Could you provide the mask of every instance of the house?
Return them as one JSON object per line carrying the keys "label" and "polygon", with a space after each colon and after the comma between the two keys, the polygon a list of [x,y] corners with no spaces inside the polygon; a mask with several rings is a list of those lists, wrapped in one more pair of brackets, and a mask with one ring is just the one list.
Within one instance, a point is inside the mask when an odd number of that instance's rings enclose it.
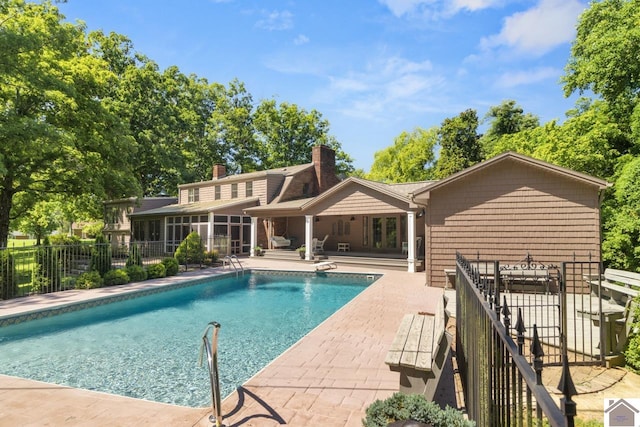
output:
{"label": "house", "polygon": [[173,197],[169,197],[159,196],[140,199],[133,197],[107,201],[103,203],[104,234],[106,239],[111,242],[113,246],[124,245],[128,245],[132,239],[139,241],[160,241],[161,235],[161,222],[132,223],[132,215],[137,212],[150,210],[177,202],[177,198]]}
{"label": "house", "polygon": [[636,422],[636,417],[640,417],[640,415],[637,415],[640,411],[637,409],[624,399],[616,400],[610,400],[609,405],[605,410],[605,415],[608,420],[608,426],[623,426],[634,427],[638,425]]}
{"label": "house", "polygon": [[157,236],[167,253],[173,252],[190,231],[197,231],[207,243],[207,248],[223,254],[253,254],[254,247],[271,248],[271,236],[283,236],[290,242],[289,249],[305,246],[305,259],[312,260],[319,249],[313,243],[322,242],[322,251],[330,256],[351,255],[404,259],[409,272],[425,271],[427,285],[446,286],[445,270],[454,268],[456,250],[468,257],[479,257],[515,263],[528,254],[538,261],[557,263],[575,258],[596,261],[600,259],[600,204],[602,192],[608,185],[605,181],[509,151],[442,180],[395,184],[388,184],[352,177],[340,182],[335,173],[335,153],[326,146],[313,147],[312,163],[270,170],[226,176],[224,165],[213,166],[213,180],[180,185],[177,203],[152,209],[131,211],[134,241],[148,236],[135,230],[159,229]]}
{"label": "house", "polygon": [[445,286],[447,280],[443,270],[455,268],[456,250],[469,258],[495,259],[505,263],[518,263],[528,254],[536,261],[556,265],[573,259],[599,261],[601,236],[600,215],[600,203],[603,191],[608,185],[605,181],[512,152],[508,152],[473,166],[414,192],[412,201],[425,209],[425,268],[430,286]]}
{"label": "house", "polygon": [[164,242],[164,251],[171,254],[191,231],[196,231],[205,242],[208,250],[215,250],[222,254],[250,254],[257,245],[266,248],[269,244],[269,237],[286,235],[296,241],[295,231],[297,223],[304,223],[299,219],[290,223],[285,217],[252,217],[245,212],[248,208],[272,204],[282,206],[297,205],[318,195],[335,185],[339,180],[335,172],[335,152],[326,146],[314,146],[311,163],[227,176],[225,165],[213,165],[212,180],[180,185],[178,189],[178,198],[175,203],[153,209],[135,211],[128,215],[134,223],[133,232],[134,240],[139,240],[136,231],[139,227],[148,228],[151,223],[160,224],[159,239]]}

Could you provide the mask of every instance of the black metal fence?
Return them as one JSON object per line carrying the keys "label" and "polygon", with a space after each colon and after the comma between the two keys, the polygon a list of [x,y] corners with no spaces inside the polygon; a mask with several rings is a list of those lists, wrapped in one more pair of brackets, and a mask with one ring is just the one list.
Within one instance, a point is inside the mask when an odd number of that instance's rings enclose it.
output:
{"label": "black metal fence", "polygon": [[[144,267],[159,263],[166,257],[173,257],[178,244],[172,245],[163,241],[136,241],[124,244],[85,242],[61,245],[26,245],[22,247],[0,248],[0,299],[7,299],[34,294],[56,292],[74,288],[76,279],[82,274],[92,270],[98,270],[101,274],[111,269],[121,269],[130,264],[140,265]],[[201,239],[204,259],[196,264],[211,264],[216,262],[219,256],[230,254],[240,254],[244,249],[248,254],[249,248],[224,236],[216,236],[210,239]]]}
{"label": "black metal fence", "polygon": [[[551,426],[573,426],[577,406],[571,399],[576,393],[569,371],[569,362],[561,333],[559,338],[562,375],[558,388],[563,394],[559,408],[542,383],[545,349],[553,346],[543,344],[540,333],[545,327],[536,323],[530,328],[525,327],[525,307],[517,307],[515,317],[505,295],[501,297],[501,292],[514,283],[502,278],[499,262],[471,262],[458,253],[456,272],[457,323],[456,344],[456,354],[469,416],[481,426],[527,426],[540,425],[544,422]],[[548,276],[543,274],[521,272],[520,277],[527,286],[534,284],[526,276],[536,278]],[[535,283],[544,288],[551,283]],[[512,327],[515,332],[515,342],[511,332]],[[524,343],[529,341],[528,352]],[[510,288],[507,293],[516,293]]]}

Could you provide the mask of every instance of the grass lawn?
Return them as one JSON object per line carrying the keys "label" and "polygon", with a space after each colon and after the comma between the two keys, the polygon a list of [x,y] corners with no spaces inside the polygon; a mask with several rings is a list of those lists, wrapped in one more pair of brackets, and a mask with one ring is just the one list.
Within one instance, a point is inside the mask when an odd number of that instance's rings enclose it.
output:
{"label": "grass lawn", "polygon": [[9,239],[7,244],[8,248],[18,248],[34,246],[36,244],[36,240],[34,239]]}

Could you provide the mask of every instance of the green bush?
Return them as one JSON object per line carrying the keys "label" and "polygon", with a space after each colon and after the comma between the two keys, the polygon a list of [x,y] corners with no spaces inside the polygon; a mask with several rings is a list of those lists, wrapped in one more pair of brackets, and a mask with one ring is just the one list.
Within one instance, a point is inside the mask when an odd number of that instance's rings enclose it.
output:
{"label": "green bush", "polygon": [[136,282],[143,281],[147,279],[147,271],[142,267],[138,265],[133,265],[126,267],[126,272],[131,282]]}
{"label": "green bush", "polygon": [[76,280],[75,285],[76,289],[86,289],[99,288],[103,286],[104,282],[100,274],[96,271],[90,271],[80,275]]}
{"label": "green bush", "polygon": [[17,277],[15,269],[15,263],[13,255],[8,250],[0,251],[0,298],[5,299],[9,299],[15,297],[18,291],[17,282]]}
{"label": "green bush", "polygon": [[214,250],[210,251],[206,251],[204,254],[204,262],[209,265],[213,265],[217,262],[219,257],[218,252],[217,250]]}
{"label": "green bush", "polygon": [[146,267],[147,273],[147,278],[149,279],[162,278],[166,276],[166,268],[164,264],[160,263],[156,264],[152,264]]}
{"label": "green bush", "polygon": [[635,305],[632,315],[633,322],[631,326],[631,331],[624,354],[626,365],[631,369],[637,373],[640,373],[640,296],[636,296],[632,307]]}
{"label": "green bush", "polygon": [[102,235],[98,235],[95,240],[95,244],[91,252],[91,260],[90,269],[98,272],[103,277],[112,267],[112,261],[111,246]]}
{"label": "green bush", "polygon": [[164,265],[165,269],[166,276],[173,276],[179,273],[179,264],[178,262],[175,258],[169,257],[162,259],[162,264]]}
{"label": "green bush", "polygon": [[131,242],[133,243],[130,243],[129,254],[126,262],[126,266],[128,267],[134,265],[141,266],[143,265],[142,258],[139,247],[135,242]]}
{"label": "green bush", "polygon": [[51,245],[80,245],[81,243],[80,238],[74,235],[59,234],[55,234],[48,237],[49,241]]}
{"label": "green bush", "polygon": [[197,264],[201,265],[204,259],[205,248],[201,239],[197,232],[193,231],[180,243],[174,255],[179,264],[187,265],[190,264]]}
{"label": "green bush", "polygon": [[427,401],[423,395],[396,393],[384,401],[377,400],[370,405],[366,411],[366,417],[363,421],[363,426],[368,427],[385,427],[389,424],[398,421],[411,420],[430,424],[434,427],[467,427],[475,426],[474,422],[465,419],[463,413],[455,409],[448,407],[442,410],[436,402]]}
{"label": "green bush", "polygon": [[122,269],[113,269],[104,274],[103,278],[104,282],[104,286],[109,286],[120,285],[124,284],[129,283],[130,279],[126,271]]}

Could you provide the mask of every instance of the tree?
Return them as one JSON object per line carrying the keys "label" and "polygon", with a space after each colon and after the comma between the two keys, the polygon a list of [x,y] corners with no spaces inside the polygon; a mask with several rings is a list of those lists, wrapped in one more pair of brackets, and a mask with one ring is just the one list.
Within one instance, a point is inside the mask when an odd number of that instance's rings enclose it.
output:
{"label": "tree", "polygon": [[566,97],[578,90],[581,93],[591,91],[610,103],[616,116],[624,122],[637,103],[640,92],[640,62],[637,55],[640,50],[640,0],[604,0],[591,2],[589,8],[584,11],[579,19],[576,38],[572,46],[571,55],[565,69],[565,75],[562,80]]}
{"label": "tree", "polygon": [[[60,193],[71,196],[89,193],[101,200],[129,195],[132,188],[131,162],[133,145],[119,119],[113,112],[114,106],[103,89],[116,77],[108,69],[105,62],[89,54],[89,45],[83,26],[63,22],[64,18],[50,2],[27,3],[22,0],[9,0],[0,8],[0,52],[4,52],[0,65],[0,247],[6,244],[10,219],[23,216],[36,202],[47,199],[50,194]],[[13,204],[18,194],[27,194],[20,206]]]}
{"label": "tree", "polygon": [[478,124],[478,119],[476,111],[472,109],[468,109],[457,116],[453,118],[448,118],[444,120],[438,132],[438,142],[441,148],[439,159],[438,158],[434,172],[434,178],[443,178],[469,167],[483,160],[482,150],[479,141],[480,137],[477,132]]}
{"label": "tree", "polygon": [[602,247],[604,261],[611,267],[640,272],[640,212],[638,208],[640,204],[640,157],[631,158],[625,157],[626,163],[622,169],[620,175],[615,184],[614,197],[608,200],[603,208],[604,234],[604,239]]}
{"label": "tree", "polygon": [[494,156],[506,151],[514,151],[561,166],[605,179],[610,178],[620,155],[619,146],[624,145],[625,136],[613,119],[606,103],[598,101],[591,104],[580,103],[580,108],[569,112],[569,117],[562,125],[558,125],[556,121],[551,121],[542,126],[503,136],[497,140],[492,152],[488,153],[488,157]]}
{"label": "tree", "polygon": [[538,117],[529,113],[525,114],[523,109],[513,100],[508,100],[503,102],[498,106],[492,106],[485,116],[484,121],[489,121],[490,125],[486,132],[480,139],[480,143],[485,153],[489,153],[493,151],[493,147],[500,138],[505,135],[514,134],[527,129],[532,129],[540,125]]}
{"label": "tree", "polygon": [[403,182],[422,181],[432,178],[432,168],[435,160],[434,149],[437,142],[438,129],[434,127],[430,129],[415,128],[412,132],[402,132],[394,141],[393,145],[375,153],[372,166],[367,178],[373,180],[398,183]]}
{"label": "tree", "polygon": [[329,124],[316,109],[308,112],[294,104],[284,102],[279,105],[273,100],[264,100],[258,106],[253,117],[253,123],[259,148],[259,169],[269,169],[311,162],[312,147],[320,144],[330,146],[336,153],[336,168],[338,173],[347,174],[353,170],[352,159],[342,151],[340,143],[329,134]]}
{"label": "tree", "polygon": [[[60,228],[63,223],[63,215],[61,205],[58,201],[43,201],[36,202],[28,212],[28,213],[21,217],[18,222],[17,229],[28,235],[33,235],[36,239],[36,245],[40,245],[42,239],[46,237],[51,232]],[[20,197],[19,193],[16,197]]]}

